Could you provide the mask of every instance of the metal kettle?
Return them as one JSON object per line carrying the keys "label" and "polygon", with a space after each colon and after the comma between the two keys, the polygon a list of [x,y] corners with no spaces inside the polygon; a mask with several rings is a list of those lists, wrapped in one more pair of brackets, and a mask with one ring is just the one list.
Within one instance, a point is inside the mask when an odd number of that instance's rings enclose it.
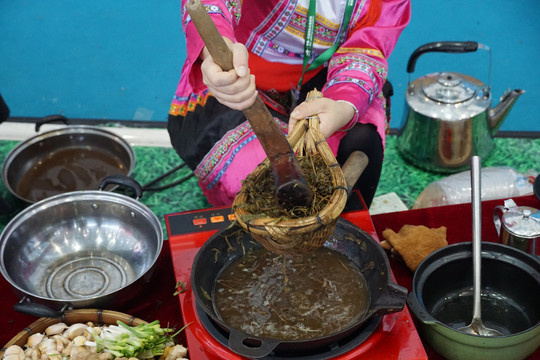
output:
{"label": "metal kettle", "polygon": [[463,171],[470,167],[470,158],[475,155],[485,158],[491,152],[494,146],[493,138],[517,99],[524,91],[519,89],[506,91],[501,98],[499,104],[491,109],[491,95],[490,86],[471,76],[454,72],[440,72],[428,74],[410,82],[410,75],[414,70],[417,59],[423,54],[430,52],[461,53],[474,52],[478,49],[488,50],[490,58],[489,72],[491,72],[491,53],[486,45],[470,41],[466,42],[433,42],[421,46],[414,51],[408,61],[407,68],[409,79],[406,96],[405,122],[398,135],[397,144],[403,158],[417,167],[430,171],[448,173]]}

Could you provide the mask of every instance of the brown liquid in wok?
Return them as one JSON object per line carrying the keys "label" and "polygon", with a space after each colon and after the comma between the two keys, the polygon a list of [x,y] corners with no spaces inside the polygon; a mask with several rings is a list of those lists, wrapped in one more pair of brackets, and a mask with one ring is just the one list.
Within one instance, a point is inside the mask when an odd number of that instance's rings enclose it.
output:
{"label": "brown liquid in wok", "polygon": [[342,254],[326,248],[321,248],[311,253],[294,256],[280,256],[263,249],[259,249],[238,259],[225,269],[218,278],[214,294],[214,302],[217,312],[225,323],[231,327],[262,338],[272,338],[289,341],[313,339],[337,333],[358,321],[365,313],[369,305],[369,292],[367,283],[355,264]]}
{"label": "brown liquid in wok", "polygon": [[71,191],[86,190],[98,190],[100,182],[107,176],[115,174],[126,175],[128,171],[123,163],[116,158],[101,150],[93,148],[67,148],[49,154],[38,162],[24,174],[17,185],[16,191],[18,195],[31,201],[38,201],[54,195]]}

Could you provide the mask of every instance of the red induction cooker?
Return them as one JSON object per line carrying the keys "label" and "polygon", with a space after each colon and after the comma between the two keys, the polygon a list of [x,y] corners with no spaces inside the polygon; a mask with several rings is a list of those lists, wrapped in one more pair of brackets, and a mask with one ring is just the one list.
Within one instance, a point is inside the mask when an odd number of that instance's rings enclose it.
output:
{"label": "red induction cooker", "polygon": [[[227,334],[218,326],[197,306],[191,287],[190,279],[193,260],[199,249],[209,237],[217,231],[229,225],[235,219],[230,208],[213,208],[165,215],[166,224],[176,280],[185,284],[185,291],[178,295],[184,324],[189,324],[185,330],[190,359],[199,360],[241,360],[245,358],[233,352],[227,347],[228,339]],[[277,351],[261,359],[268,360],[289,360],[358,359],[375,360],[386,359],[415,360],[428,359],[407,307],[400,312],[373,318],[368,321],[354,333],[336,343],[313,349],[306,353],[305,349],[299,354],[293,350]],[[378,239],[368,211],[360,199],[355,210],[345,210],[342,216],[370,234],[374,239]]]}

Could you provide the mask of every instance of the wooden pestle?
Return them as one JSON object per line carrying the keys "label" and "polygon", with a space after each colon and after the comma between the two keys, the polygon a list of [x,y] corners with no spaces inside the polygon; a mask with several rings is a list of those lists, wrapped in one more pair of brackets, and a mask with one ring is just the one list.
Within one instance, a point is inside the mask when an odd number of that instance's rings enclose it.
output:
{"label": "wooden pestle", "polygon": [[[275,182],[275,198],[280,208],[290,209],[296,206],[311,206],[313,199],[312,190],[306,182],[297,158],[294,153],[289,143],[260,97],[258,96],[254,104],[243,111],[253,130],[260,142],[271,164]],[[192,20],[214,61],[225,71],[233,69],[232,53],[207,12],[200,0],[191,0],[185,5]]]}

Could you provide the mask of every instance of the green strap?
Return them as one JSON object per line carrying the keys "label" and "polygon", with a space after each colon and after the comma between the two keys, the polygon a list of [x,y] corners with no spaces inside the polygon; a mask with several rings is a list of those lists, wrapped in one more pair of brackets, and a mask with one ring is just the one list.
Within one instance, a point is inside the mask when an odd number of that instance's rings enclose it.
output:
{"label": "green strap", "polygon": [[316,12],[316,0],[310,0],[307,17],[307,21],[305,35],[303,67],[302,73],[296,91],[297,97],[301,88],[304,76],[306,72],[314,69],[320,66],[330,59],[341,43],[342,38],[346,32],[351,18],[356,0],[347,0],[343,21],[341,28],[340,27],[341,33],[336,39],[331,47],[326,50],[321,54],[307,67],[312,54],[315,28]]}

